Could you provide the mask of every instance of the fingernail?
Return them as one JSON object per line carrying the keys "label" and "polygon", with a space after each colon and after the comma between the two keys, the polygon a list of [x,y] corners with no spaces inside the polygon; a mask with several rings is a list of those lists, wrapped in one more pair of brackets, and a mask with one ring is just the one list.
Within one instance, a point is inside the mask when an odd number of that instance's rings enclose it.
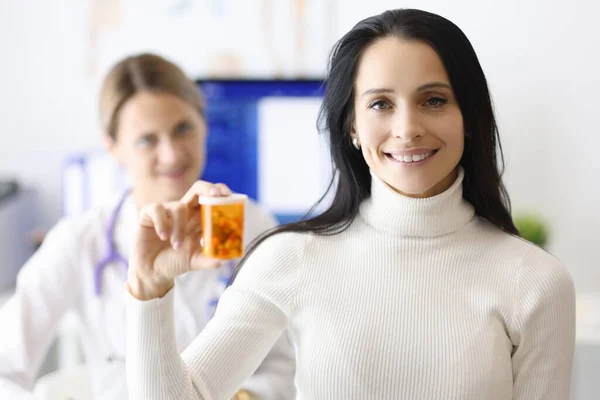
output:
{"label": "fingernail", "polygon": [[212,195],[219,195],[219,191],[216,187],[212,187],[209,192]]}
{"label": "fingernail", "polygon": [[164,241],[167,240],[167,236],[166,232],[162,231],[164,232],[160,232],[159,237],[160,239]]}
{"label": "fingernail", "polygon": [[173,249],[175,250],[179,250],[181,248],[182,242],[180,241],[175,241],[173,244]]}

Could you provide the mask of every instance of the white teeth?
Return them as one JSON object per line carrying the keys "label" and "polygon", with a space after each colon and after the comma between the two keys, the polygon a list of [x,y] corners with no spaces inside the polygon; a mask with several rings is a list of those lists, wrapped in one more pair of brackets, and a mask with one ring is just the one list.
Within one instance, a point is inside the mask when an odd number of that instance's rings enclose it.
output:
{"label": "white teeth", "polygon": [[423,160],[427,158],[433,154],[433,152],[429,152],[427,153],[412,155],[390,155],[391,157],[397,161],[406,163],[417,162]]}

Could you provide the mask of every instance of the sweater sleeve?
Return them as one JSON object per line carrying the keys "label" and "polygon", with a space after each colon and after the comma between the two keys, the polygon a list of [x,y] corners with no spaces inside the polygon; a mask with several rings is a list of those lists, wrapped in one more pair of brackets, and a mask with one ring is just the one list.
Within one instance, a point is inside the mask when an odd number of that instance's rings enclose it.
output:
{"label": "sweater sleeve", "polygon": [[570,385],[575,343],[575,291],[571,276],[558,260],[536,246],[532,247],[523,262],[517,286],[512,320],[509,328],[513,345],[512,365],[513,369],[513,400],[568,400],[570,395]]}
{"label": "sweater sleeve", "polygon": [[[258,368],[250,378],[241,386],[261,400],[272,400],[291,399],[295,398],[295,356],[288,332],[284,331],[278,339]],[[267,209],[249,200],[246,206],[246,216],[249,220],[246,224],[248,231],[245,236],[245,240],[250,243],[260,235],[278,225],[277,220]]]}
{"label": "sweater sleeve", "polygon": [[295,298],[301,273],[304,235],[286,233],[272,236],[260,245],[247,260],[236,280],[223,294],[214,316],[203,331],[180,356],[176,345],[173,316],[173,299],[172,290],[164,298],[147,301],[138,301],[129,295],[128,302],[127,359],[127,376],[130,399],[228,400],[256,370],[287,326],[293,312]]}

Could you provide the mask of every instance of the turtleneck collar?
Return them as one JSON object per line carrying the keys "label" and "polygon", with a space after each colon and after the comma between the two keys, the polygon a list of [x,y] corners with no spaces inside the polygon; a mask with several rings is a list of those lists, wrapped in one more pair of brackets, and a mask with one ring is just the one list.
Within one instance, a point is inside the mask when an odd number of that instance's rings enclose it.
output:
{"label": "turtleneck collar", "polygon": [[360,209],[360,214],[366,221],[370,225],[377,229],[391,234],[405,236],[437,236],[452,233],[464,227],[474,216],[474,209],[470,203],[463,199],[463,188],[464,170],[459,168],[457,179],[447,190],[440,194],[429,198],[413,198],[402,195],[396,192],[372,172],[371,197],[364,201]]}

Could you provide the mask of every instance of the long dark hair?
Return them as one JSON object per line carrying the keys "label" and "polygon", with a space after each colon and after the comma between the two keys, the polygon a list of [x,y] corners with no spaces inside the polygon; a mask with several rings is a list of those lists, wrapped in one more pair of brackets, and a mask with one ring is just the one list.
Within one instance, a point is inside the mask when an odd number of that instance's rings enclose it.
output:
{"label": "long dark hair", "polygon": [[[335,188],[335,195],[331,204],[322,214],[300,221],[276,227],[257,238],[238,265],[237,271],[256,247],[270,236],[284,232],[308,232],[324,235],[337,234],[347,229],[358,213],[360,204],[370,196],[371,180],[369,168],[361,154],[352,147],[350,134],[354,115],[354,86],[360,57],[367,47],[377,40],[389,36],[424,42],[435,50],[444,64],[462,113],[466,138],[464,150],[460,163],[464,170],[463,197],[474,206],[475,213],[506,232],[519,235],[510,214],[510,200],[501,179],[504,163],[498,132],[486,79],[475,52],[467,37],[454,23],[438,15],[416,9],[400,9],[388,11],[361,21],[357,24],[336,43],[330,55],[324,100],[321,107],[318,124],[328,135],[331,156],[335,171],[329,189]],[[315,205],[307,215],[313,214]],[[503,161],[499,167],[498,160]]]}

